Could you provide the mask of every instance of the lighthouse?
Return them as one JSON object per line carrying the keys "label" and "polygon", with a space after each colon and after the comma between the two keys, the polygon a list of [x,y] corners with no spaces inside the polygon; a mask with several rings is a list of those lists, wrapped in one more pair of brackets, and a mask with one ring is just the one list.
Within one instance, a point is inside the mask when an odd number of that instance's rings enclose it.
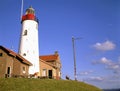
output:
{"label": "lighthouse", "polygon": [[21,20],[22,28],[20,39],[19,52],[19,54],[33,64],[32,65],[32,66],[29,67],[29,73],[30,75],[37,74],[39,76],[40,67],[39,64],[39,50],[38,35],[38,24],[39,22],[35,14],[35,10],[31,7],[29,7],[26,11],[25,15],[23,15]]}

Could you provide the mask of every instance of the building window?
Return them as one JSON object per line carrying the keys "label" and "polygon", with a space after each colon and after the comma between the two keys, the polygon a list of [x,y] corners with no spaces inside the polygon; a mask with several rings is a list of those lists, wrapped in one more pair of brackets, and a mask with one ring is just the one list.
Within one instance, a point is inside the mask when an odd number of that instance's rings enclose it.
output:
{"label": "building window", "polygon": [[47,70],[45,69],[43,69],[42,74],[42,76],[47,76]]}
{"label": "building window", "polygon": [[25,67],[21,68],[23,69],[23,73],[26,73],[26,68]]}
{"label": "building window", "polygon": [[3,53],[0,53],[0,57],[3,56]]}
{"label": "building window", "polygon": [[23,35],[25,35],[23,36],[27,35],[27,30],[25,30]]}

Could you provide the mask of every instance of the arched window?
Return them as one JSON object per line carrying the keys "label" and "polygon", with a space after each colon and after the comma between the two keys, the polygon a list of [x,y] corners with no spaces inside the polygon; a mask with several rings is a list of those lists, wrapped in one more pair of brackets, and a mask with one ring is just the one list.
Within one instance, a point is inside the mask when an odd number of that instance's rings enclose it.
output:
{"label": "arched window", "polygon": [[24,31],[24,36],[27,35],[27,30]]}
{"label": "arched window", "polygon": [[23,56],[26,56],[26,53],[24,53]]}

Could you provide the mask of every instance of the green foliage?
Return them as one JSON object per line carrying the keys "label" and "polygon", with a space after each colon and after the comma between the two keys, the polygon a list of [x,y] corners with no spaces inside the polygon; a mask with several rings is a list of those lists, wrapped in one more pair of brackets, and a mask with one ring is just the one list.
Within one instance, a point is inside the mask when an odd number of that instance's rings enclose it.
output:
{"label": "green foliage", "polygon": [[89,85],[82,82],[73,81],[63,80],[57,80],[43,79],[45,80],[41,79],[33,79],[17,78],[0,78],[0,91],[103,91],[101,90],[100,89],[95,87],[96,86]]}

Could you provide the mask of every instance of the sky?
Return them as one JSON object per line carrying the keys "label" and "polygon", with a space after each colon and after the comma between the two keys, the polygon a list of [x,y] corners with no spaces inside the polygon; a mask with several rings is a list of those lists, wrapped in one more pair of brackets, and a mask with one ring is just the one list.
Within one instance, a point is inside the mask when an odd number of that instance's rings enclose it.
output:
{"label": "sky", "polygon": [[[36,16],[38,17],[39,21],[39,51],[40,55],[43,55],[54,54],[55,51],[58,51],[59,53],[62,65],[62,79],[66,79],[65,78],[66,75],[70,77],[70,79],[74,79],[74,64],[73,55],[72,36],[74,36],[74,38],[81,38],[75,41],[76,64],[77,72],[77,80],[85,82],[96,86],[100,88],[119,88],[120,86],[120,43],[119,39],[120,29],[120,0],[24,0],[24,3],[23,14],[25,14],[25,10],[31,6],[35,9]],[[18,53],[20,39],[21,27],[21,19],[20,21],[21,13],[21,1],[23,0],[1,0],[0,3],[0,45],[1,45],[14,51]]]}

